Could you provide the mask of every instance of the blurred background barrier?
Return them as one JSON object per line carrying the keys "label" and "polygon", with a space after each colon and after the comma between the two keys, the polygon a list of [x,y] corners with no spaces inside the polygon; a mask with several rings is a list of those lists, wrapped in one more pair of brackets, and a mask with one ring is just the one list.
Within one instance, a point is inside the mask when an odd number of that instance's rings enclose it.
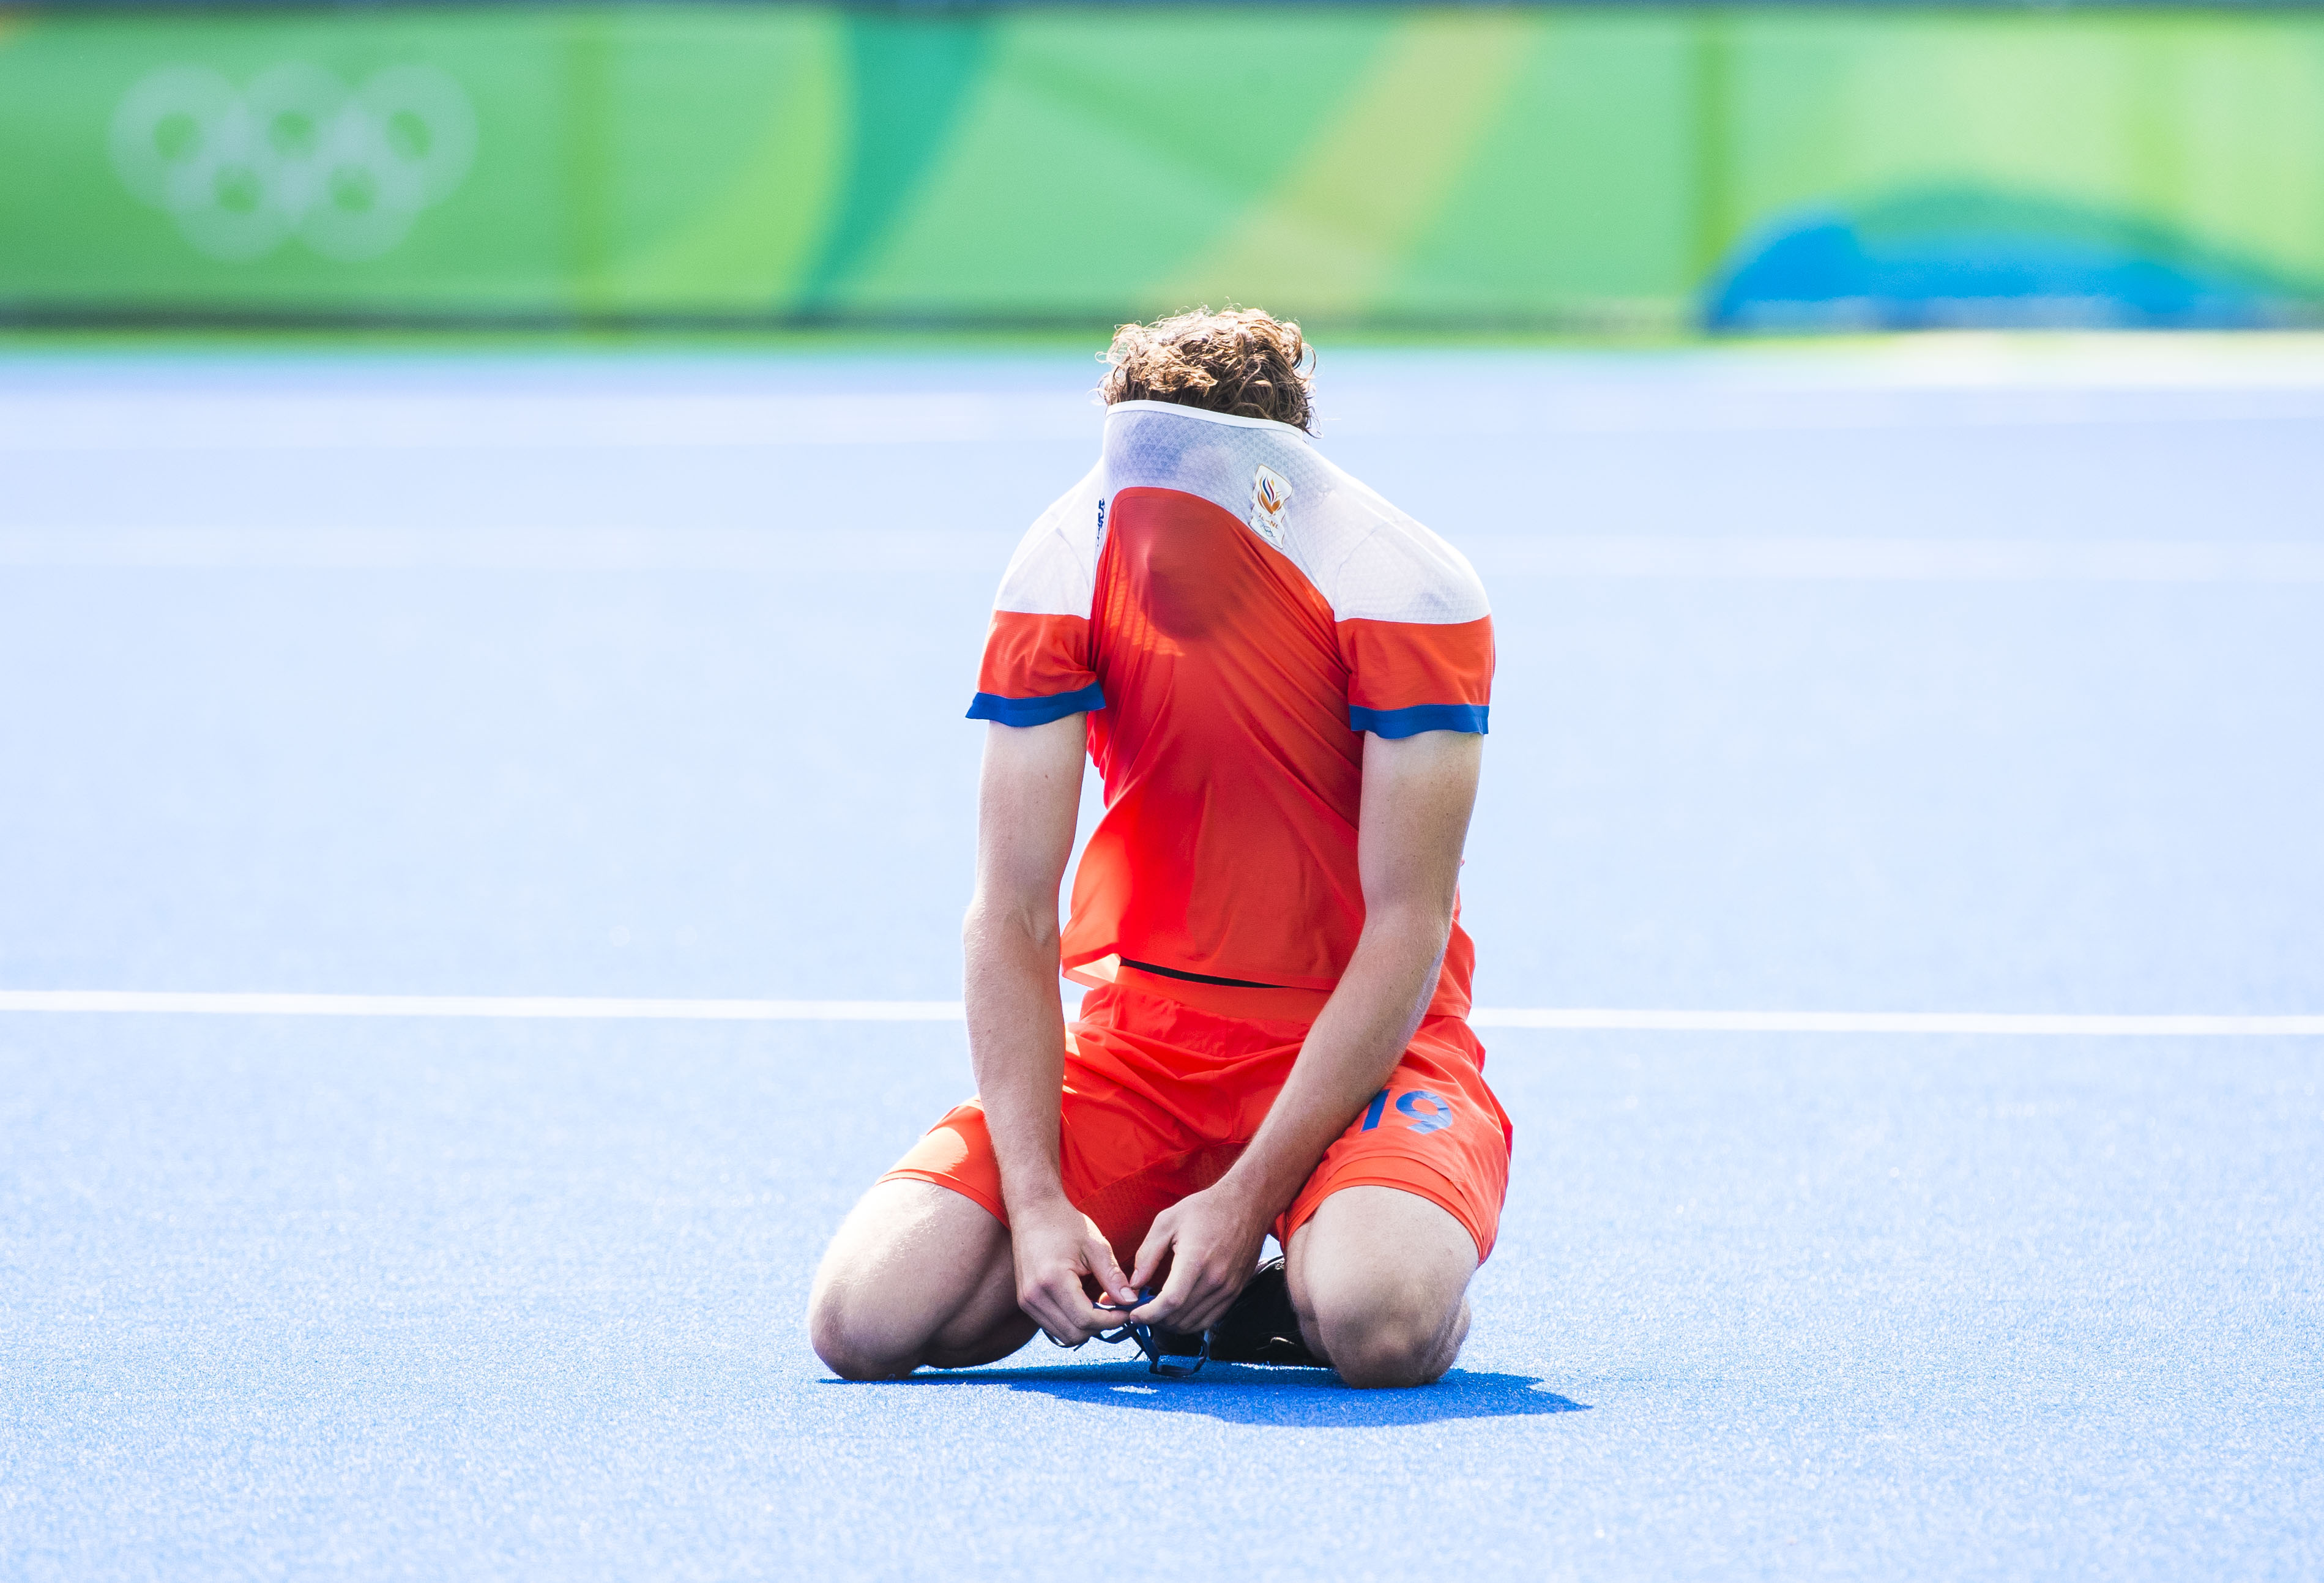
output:
{"label": "blurred background barrier", "polygon": [[20,321],[621,322],[1092,325],[1205,301],[1276,305],[1322,323],[1432,329],[1850,328],[1959,324],[2263,326],[2324,320],[2324,14],[2296,11],[1998,11],[1305,7],[890,11],[657,5],[648,7],[0,13],[0,314]]}

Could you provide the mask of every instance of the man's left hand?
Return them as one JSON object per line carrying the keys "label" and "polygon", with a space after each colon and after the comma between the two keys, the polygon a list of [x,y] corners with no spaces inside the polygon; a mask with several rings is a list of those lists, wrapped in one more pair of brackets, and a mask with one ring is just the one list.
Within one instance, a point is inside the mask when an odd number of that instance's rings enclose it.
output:
{"label": "man's left hand", "polygon": [[1138,1321],[1174,1331],[1197,1334],[1218,1322],[1252,1276],[1272,1214],[1230,1178],[1187,1198],[1159,1213],[1139,1250],[1131,1285],[1143,1292],[1167,1264],[1167,1281],[1156,1297],[1134,1311]]}

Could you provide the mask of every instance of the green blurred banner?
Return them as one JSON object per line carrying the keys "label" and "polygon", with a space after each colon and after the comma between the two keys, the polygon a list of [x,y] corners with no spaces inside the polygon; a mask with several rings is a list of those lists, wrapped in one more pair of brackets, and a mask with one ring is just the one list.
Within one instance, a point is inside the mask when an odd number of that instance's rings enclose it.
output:
{"label": "green blurred banner", "polygon": [[1344,324],[1665,327],[1999,322],[2247,324],[2324,318],[2324,18],[2312,14],[1347,9],[1009,10],[923,16],[825,8],[648,8],[0,15],[0,310],[21,316],[1089,323],[1229,299]]}

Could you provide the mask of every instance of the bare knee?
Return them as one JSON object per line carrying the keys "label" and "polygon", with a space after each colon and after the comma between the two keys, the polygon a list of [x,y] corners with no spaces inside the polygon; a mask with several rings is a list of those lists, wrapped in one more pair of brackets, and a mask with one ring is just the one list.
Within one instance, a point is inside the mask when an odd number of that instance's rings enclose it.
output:
{"label": "bare knee", "polygon": [[1314,1317],[1325,1355],[1347,1385],[1363,1388],[1405,1388],[1433,1383],[1451,1367],[1468,1327],[1466,1297],[1457,1297],[1450,1312],[1434,1293],[1378,1293],[1372,1301],[1323,1307]]}
{"label": "bare knee", "polygon": [[1031,1329],[1017,1311],[1006,1233],[991,1215],[964,1197],[927,1183],[881,1182],[866,1195],[836,1234],[816,1277],[807,1315],[810,1344],[823,1363],[843,1379],[892,1379],[930,1362],[945,1367],[983,1361],[1022,1345]]}
{"label": "bare knee", "polygon": [[1478,1265],[1476,1244],[1461,1222],[1434,1202],[1396,1189],[1365,1184],[1328,1196],[1309,1222],[1294,1234],[1289,1253],[1290,1295],[1306,1339],[1351,1386],[1406,1387],[1432,1383],[1452,1367],[1470,1325],[1465,1290]]}
{"label": "bare knee", "polygon": [[1037,1328],[1014,1311],[995,1317],[968,1311],[931,1335],[914,1330],[899,1330],[892,1316],[875,1304],[851,1304],[850,1294],[818,1286],[809,1308],[809,1339],[816,1354],[835,1375],[853,1382],[901,1378],[919,1367],[962,1368],[994,1361],[1019,1349]]}
{"label": "bare knee", "polygon": [[862,1381],[898,1377],[911,1372],[921,1364],[918,1338],[898,1336],[891,1326],[883,1326],[876,1314],[858,1311],[863,1305],[850,1302],[852,1294],[844,1285],[819,1279],[810,1302],[808,1320],[810,1345],[825,1367],[843,1379]]}

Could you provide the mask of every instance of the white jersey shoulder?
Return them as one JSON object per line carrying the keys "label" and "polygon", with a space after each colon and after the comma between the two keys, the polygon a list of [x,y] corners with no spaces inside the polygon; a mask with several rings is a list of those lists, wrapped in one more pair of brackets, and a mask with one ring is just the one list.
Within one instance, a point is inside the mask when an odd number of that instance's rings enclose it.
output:
{"label": "white jersey shoulder", "polygon": [[1292,561],[1328,602],[1337,621],[1362,619],[1431,624],[1466,623],[1490,613],[1481,583],[1459,550],[1319,454],[1307,434],[1290,425],[1213,413],[1166,402],[1125,401],[1109,409],[1101,470],[1104,497],[1130,487],[1167,487],[1212,501]]}
{"label": "white jersey shoulder", "polygon": [[1004,574],[995,602],[995,610],[1023,613],[1089,616],[1093,599],[1094,570],[1100,542],[1100,518],[1106,500],[1102,461],[1041,514],[1020,541]]}

